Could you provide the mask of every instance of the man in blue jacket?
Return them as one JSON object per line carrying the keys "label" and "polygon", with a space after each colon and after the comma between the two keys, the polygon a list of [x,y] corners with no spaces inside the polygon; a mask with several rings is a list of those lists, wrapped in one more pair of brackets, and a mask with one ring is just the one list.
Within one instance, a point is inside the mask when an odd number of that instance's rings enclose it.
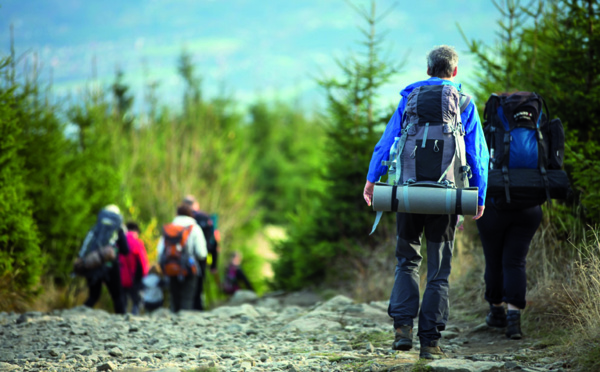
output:
{"label": "man in blue jacket", "polygon": [[[398,261],[395,273],[395,282],[390,298],[388,313],[394,320],[395,338],[392,348],[396,350],[410,350],[412,346],[413,319],[419,316],[418,325],[418,335],[421,346],[420,357],[430,359],[444,355],[439,345],[440,331],[445,329],[448,316],[448,278],[450,274],[453,243],[457,220],[457,215],[432,215],[397,213],[397,240],[396,256]],[[427,57],[427,73],[431,78],[410,85],[401,91],[402,98],[397,109],[390,120],[381,138],[375,147],[370,164],[363,195],[368,205],[372,203],[374,185],[387,171],[387,167],[382,165],[382,161],[388,160],[390,148],[395,138],[401,136],[401,122],[409,94],[417,87],[429,85],[451,84],[460,92],[461,85],[453,81],[457,74],[458,56],[453,47],[441,46],[433,49]],[[470,184],[479,187],[477,215],[472,218],[477,221],[483,214],[487,182],[488,151],[476,106],[471,101],[461,115],[465,133],[466,158],[472,172]],[[420,254],[421,236],[424,228],[427,241],[427,285],[419,313],[419,268],[422,258]]]}

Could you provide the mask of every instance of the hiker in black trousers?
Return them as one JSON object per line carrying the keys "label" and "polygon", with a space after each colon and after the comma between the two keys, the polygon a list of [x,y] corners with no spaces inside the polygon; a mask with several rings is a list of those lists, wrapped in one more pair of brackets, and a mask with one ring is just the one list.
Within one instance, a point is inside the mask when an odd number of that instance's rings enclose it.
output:
{"label": "hiker in black trousers", "polygon": [[[182,200],[182,205],[186,205],[192,209],[192,216],[202,231],[205,238],[208,252],[211,256],[212,259],[210,267],[210,272],[216,274],[217,272],[217,267],[218,253],[217,242],[214,233],[214,225],[210,215],[200,210],[198,201],[192,195],[188,195]],[[194,294],[194,309],[201,311],[205,310],[205,305],[203,301],[204,287],[204,282],[208,276],[207,267],[207,257],[198,260],[199,268],[199,273]]]}
{"label": "hiker in black trousers", "polygon": [[[485,321],[489,326],[499,328],[507,327],[506,336],[512,339],[520,339],[522,335],[520,324],[520,311],[526,307],[526,259],[531,241],[541,222],[542,212],[540,205],[521,209],[509,209],[505,210],[495,207],[493,202],[489,200],[486,204],[486,213],[477,223],[483,247],[486,264],[484,277],[486,285],[485,298],[490,303],[490,311]],[[504,310],[503,302],[507,304],[508,314]]]}
{"label": "hiker in black trousers", "polygon": [[[126,314],[125,304],[122,297],[122,290],[119,265],[119,260],[115,259],[112,261],[104,262],[101,267],[89,271],[84,274],[89,291],[87,300],[83,304],[91,308],[97,303],[101,295],[102,283],[106,284],[109,293],[113,302],[114,312],[118,314]],[[109,205],[102,210],[99,216],[99,219],[107,215],[114,215],[119,226],[110,240],[110,245],[116,247],[119,254],[129,254],[129,249],[124,228],[121,226],[122,220],[119,208],[115,205]],[[87,235],[79,254],[80,257],[84,257],[88,250],[89,246],[94,244],[94,240],[99,237],[94,237],[94,230],[98,234],[96,226]]]}

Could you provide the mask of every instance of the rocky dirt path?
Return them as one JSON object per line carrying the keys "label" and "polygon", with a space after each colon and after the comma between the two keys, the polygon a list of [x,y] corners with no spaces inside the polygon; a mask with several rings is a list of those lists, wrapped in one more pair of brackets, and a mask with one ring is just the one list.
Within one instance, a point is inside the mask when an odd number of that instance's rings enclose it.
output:
{"label": "rocky dirt path", "polygon": [[248,371],[462,371],[566,371],[563,361],[556,360],[536,348],[533,340],[512,341],[482,325],[465,323],[450,325],[444,333],[443,346],[449,358],[426,363],[418,361],[418,350],[400,352],[391,350],[392,324],[386,312],[386,301],[358,304],[342,295],[320,303],[312,294],[293,294],[279,297],[266,297],[240,305],[220,307],[207,312],[182,312],[176,315],[163,308],[150,315],[134,316],[121,316],[82,307],[48,313],[31,312],[23,314],[0,313],[0,371]]}

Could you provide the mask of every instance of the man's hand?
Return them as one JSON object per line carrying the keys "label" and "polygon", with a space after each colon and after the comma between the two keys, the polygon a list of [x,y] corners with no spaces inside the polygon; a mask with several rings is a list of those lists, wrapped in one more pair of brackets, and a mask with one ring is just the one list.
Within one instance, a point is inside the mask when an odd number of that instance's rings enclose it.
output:
{"label": "man's hand", "polygon": [[482,216],[484,212],[485,206],[478,206],[477,209],[477,214],[471,219],[476,220],[477,220],[482,217]]}
{"label": "man's hand", "polygon": [[367,204],[370,206],[372,205],[373,194],[374,190],[374,184],[367,180],[364,188],[363,195],[364,198]]}

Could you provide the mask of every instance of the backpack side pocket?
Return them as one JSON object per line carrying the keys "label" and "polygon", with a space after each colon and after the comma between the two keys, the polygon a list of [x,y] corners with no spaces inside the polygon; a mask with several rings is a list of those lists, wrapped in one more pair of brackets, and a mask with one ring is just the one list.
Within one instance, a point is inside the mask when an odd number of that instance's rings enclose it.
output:
{"label": "backpack side pocket", "polygon": [[552,119],[549,124],[550,142],[549,160],[548,167],[550,169],[562,169],[564,161],[564,149],[565,135],[563,126],[561,121],[559,118]]}

